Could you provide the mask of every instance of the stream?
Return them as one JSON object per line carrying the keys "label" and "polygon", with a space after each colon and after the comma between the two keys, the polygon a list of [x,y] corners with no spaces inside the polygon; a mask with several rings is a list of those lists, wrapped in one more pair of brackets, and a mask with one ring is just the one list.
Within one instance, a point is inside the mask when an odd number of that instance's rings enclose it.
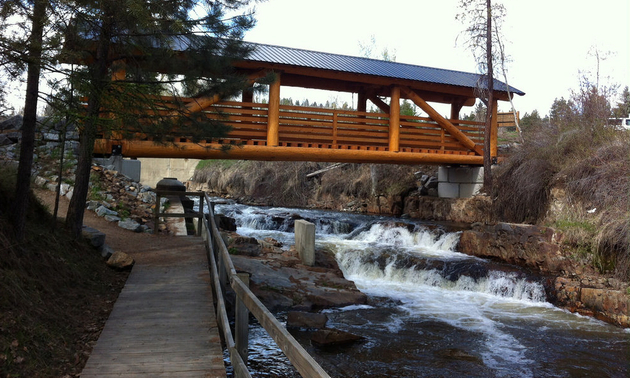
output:
{"label": "stream", "polygon": [[[239,234],[260,239],[271,237],[283,243],[287,248],[294,243],[293,220],[299,216],[316,224],[316,245],[332,249],[345,276],[370,298],[367,305],[324,310],[329,318],[327,326],[363,336],[366,340],[351,345],[323,348],[311,345],[307,331],[291,332],[332,377],[630,377],[630,331],[557,308],[547,302],[541,278],[530,276],[516,267],[468,256],[455,251],[460,236],[457,227],[413,220],[313,210],[253,207],[230,203],[216,206],[216,212],[236,219]],[[250,328],[250,368],[254,377],[300,377],[261,326],[254,324]],[[282,321],[287,314],[276,314]]]}

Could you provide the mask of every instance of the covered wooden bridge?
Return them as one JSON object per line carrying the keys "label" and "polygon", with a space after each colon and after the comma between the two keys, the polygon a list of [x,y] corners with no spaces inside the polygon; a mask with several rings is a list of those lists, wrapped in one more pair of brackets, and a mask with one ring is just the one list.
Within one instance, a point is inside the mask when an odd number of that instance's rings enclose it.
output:
{"label": "covered wooden bridge", "polygon": [[[273,72],[277,79],[269,87],[269,103],[254,103],[252,95],[245,90],[240,101],[221,101],[217,98],[162,98],[162,107],[167,110],[182,105],[190,112],[199,112],[209,119],[221,120],[232,128],[224,138],[193,143],[186,135],[177,136],[174,143],[169,145],[157,144],[146,135],[138,134],[131,139],[101,136],[95,143],[95,153],[108,155],[116,151],[127,157],[144,157],[346,162],[412,164],[458,164],[483,165],[484,127],[482,123],[459,120],[461,107],[474,105],[480,75],[471,73],[269,45],[252,44],[253,51],[248,58],[235,63],[236,69],[253,79]],[[358,100],[357,110],[328,109],[317,107],[289,106],[280,104],[282,88],[287,86],[355,93]],[[508,86],[495,79],[495,101],[490,106],[493,122],[491,140],[491,156],[497,156],[497,100],[508,101]],[[409,99],[426,113],[428,117],[404,116],[399,112],[401,99]],[[431,103],[450,104],[450,114],[447,119],[435,110]],[[381,111],[368,112],[368,100]],[[509,87],[511,94],[525,95],[520,90]],[[224,145],[233,146],[226,152]]]}

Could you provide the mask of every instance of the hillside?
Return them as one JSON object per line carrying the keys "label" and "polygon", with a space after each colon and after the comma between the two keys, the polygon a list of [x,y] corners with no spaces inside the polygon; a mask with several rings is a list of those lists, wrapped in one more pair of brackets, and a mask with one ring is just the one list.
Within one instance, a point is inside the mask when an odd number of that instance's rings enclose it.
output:
{"label": "hillside", "polygon": [[75,376],[80,372],[125,281],[127,273],[114,271],[106,266],[99,253],[85,242],[72,240],[63,230],[61,223],[55,222],[50,215],[50,208],[40,204],[35,197],[31,198],[26,239],[25,243],[17,243],[13,237],[12,229],[6,217],[13,193],[15,169],[3,163],[0,167],[0,251],[0,343],[0,377],[50,377]]}

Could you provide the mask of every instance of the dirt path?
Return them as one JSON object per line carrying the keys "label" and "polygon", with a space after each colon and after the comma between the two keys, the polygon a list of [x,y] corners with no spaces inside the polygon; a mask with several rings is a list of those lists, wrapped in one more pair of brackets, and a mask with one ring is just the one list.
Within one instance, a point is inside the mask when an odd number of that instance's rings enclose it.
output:
{"label": "dirt path", "polygon": [[[103,218],[98,216],[92,211],[86,210],[84,216],[84,225],[94,228],[106,234],[106,243],[116,251],[124,252],[130,255],[138,262],[149,263],[153,262],[162,263],[167,259],[174,258],[158,251],[181,244],[181,237],[169,235],[155,235],[147,233],[137,233],[121,228],[114,222],[108,222]],[[35,189],[34,192],[41,202],[48,207],[51,213],[53,212],[55,200],[55,193],[44,189]],[[58,218],[65,218],[67,211],[69,200],[65,197],[61,197],[59,203]]]}

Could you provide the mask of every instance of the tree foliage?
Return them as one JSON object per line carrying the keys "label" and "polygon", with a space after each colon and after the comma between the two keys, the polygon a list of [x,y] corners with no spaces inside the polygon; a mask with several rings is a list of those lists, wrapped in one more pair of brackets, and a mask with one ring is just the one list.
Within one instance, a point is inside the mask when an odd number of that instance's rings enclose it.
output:
{"label": "tree foliage", "polygon": [[[83,62],[84,66],[74,74],[73,85],[79,93],[87,96],[88,101],[81,129],[81,148],[77,168],[75,190],[68,213],[67,225],[76,236],[80,235],[85,200],[87,195],[91,158],[97,130],[124,136],[132,132],[142,132],[153,136],[156,141],[173,141],[173,130],[195,141],[220,136],[227,131],[221,122],[208,120],[201,112],[190,112],[181,107],[171,112],[158,111],[164,104],[159,96],[167,94],[176,98],[175,102],[183,103],[180,96],[227,98],[244,89],[248,80],[232,72],[231,60],[242,58],[250,52],[250,48],[242,42],[243,33],[255,24],[251,13],[236,14],[238,9],[248,4],[249,0],[201,1],[188,0],[162,1],[131,0],[124,3],[124,10],[120,10],[121,2],[114,0],[76,0],[74,15],[68,25],[63,60]],[[226,9],[234,15],[226,15]]]}

